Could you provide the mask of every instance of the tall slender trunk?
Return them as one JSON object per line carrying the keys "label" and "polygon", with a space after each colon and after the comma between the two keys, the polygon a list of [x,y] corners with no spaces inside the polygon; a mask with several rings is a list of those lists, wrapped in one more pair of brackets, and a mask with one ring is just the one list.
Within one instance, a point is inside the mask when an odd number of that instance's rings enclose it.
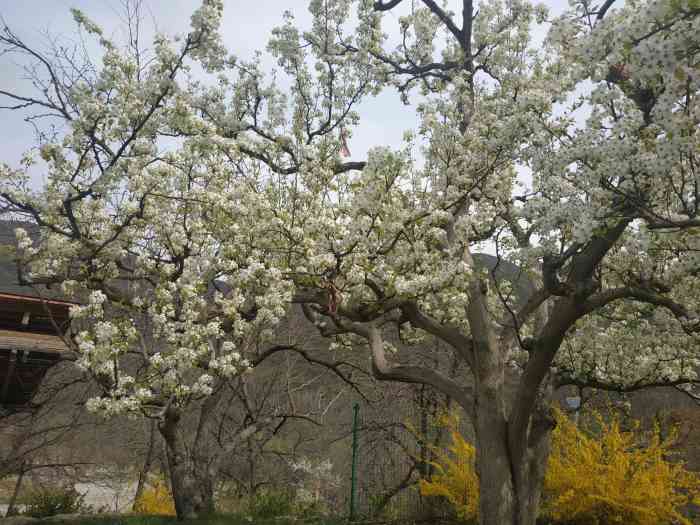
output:
{"label": "tall slender trunk", "polygon": [[9,517],[13,516],[17,514],[16,503],[21,487],[22,483],[26,470],[26,465],[23,461],[20,466],[20,468],[14,488],[12,495],[8,504],[7,511],[6,509],[5,517]]}
{"label": "tall slender trunk", "polygon": [[224,454],[211,440],[211,436],[214,432],[212,426],[216,412],[224,398],[226,391],[219,384],[212,394],[204,400],[199,408],[198,421],[195,433],[191,456],[194,477],[197,481],[200,499],[203,513],[212,514],[215,510],[214,489],[219,473]]}
{"label": "tall slender trunk", "polygon": [[195,476],[198,485],[199,497],[201,501],[201,510],[205,515],[209,515],[215,513],[215,508],[214,489],[217,477],[217,472],[210,468],[211,464],[205,464],[201,466],[195,466]]}
{"label": "tall slender trunk", "polygon": [[516,470],[516,477],[518,512],[518,525],[535,525],[539,512],[544,478],[547,460],[549,453],[549,435],[538,445],[528,449],[528,457]]}
{"label": "tall slender trunk", "polygon": [[[496,337],[487,307],[488,282],[476,279],[470,285],[470,302],[467,309],[467,315],[472,335],[474,386],[474,407],[463,404],[465,410],[471,410],[475,429],[477,455],[476,459],[480,493],[479,519],[480,525],[535,525],[537,517],[548,450],[549,437],[553,424],[547,408],[551,393],[545,382],[539,381],[532,385],[533,390],[526,392],[535,406],[526,408],[516,414],[508,401],[506,349]],[[465,250],[465,259],[473,265],[471,254]]]}
{"label": "tall slender trunk", "polygon": [[155,420],[151,420],[149,431],[149,441],[143,465],[139,472],[137,485],[133,500],[132,508],[135,512],[138,503],[143,493],[148,475],[150,472],[152,466],[155,446],[156,430],[156,424]]}
{"label": "tall slender trunk", "polygon": [[494,393],[483,392],[476,397],[475,423],[476,445],[476,465],[479,478],[479,519],[480,525],[506,525],[515,524],[517,503],[507,438],[507,422],[502,411],[499,407],[500,401]]}
{"label": "tall slender trunk", "polygon": [[[470,284],[470,294],[471,300],[467,309],[467,315],[472,334],[474,363],[474,403],[472,415],[476,438],[476,465],[479,478],[479,521],[481,525],[517,525],[517,497],[512,460],[509,448],[508,429],[508,421],[505,398],[506,377],[505,372],[505,356],[499,347],[491,323],[490,315],[486,307],[486,296],[488,289],[488,282],[476,279]],[[473,266],[473,260],[467,250],[464,255]]]}
{"label": "tall slender trunk", "polygon": [[211,515],[215,510],[215,488],[222,464],[230,455],[239,441],[245,439],[257,430],[257,425],[251,425],[234,437],[228,440],[227,446],[220,450],[211,440],[212,426],[216,412],[223,398],[225,391],[218,387],[213,394],[203,401],[199,409],[197,425],[192,441],[191,451],[187,448],[179,430],[182,414],[180,409],[169,407],[159,425],[159,429],[165,444],[169,476],[178,519]]}
{"label": "tall slender trunk", "polygon": [[193,470],[190,459],[187,454],[185,444],[178,430],[181,414],[180,409],[169,407],[166,412],[163,419],[159,424],[159,429],[165,443],[172,491],[177,516],[179,520],[196,518],[205,512],[201,496]]}

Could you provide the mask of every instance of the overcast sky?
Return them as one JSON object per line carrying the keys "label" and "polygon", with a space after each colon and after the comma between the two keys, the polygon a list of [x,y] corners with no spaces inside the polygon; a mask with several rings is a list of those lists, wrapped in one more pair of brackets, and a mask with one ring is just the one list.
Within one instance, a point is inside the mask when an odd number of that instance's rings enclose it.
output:
{"label": "overcast sky", "polygon": [[[68,39],[75,38],[76,28],[69,11],[71,7],[79,8],[89,17],[103,27],[107,35],[113,36],[116,41],[121,41],[120,32],[124,25],[123,0],[0,0],[0,13],[9,27],[25,41],[41,48],[46,46],[47,34]],[[229,51],[240,58],[248,58],[257,50],[264,50],[272,28],[280,24],[284,10],[291,10],[304,28],[310,19],[307,9],[308,0],[226,0],[223,27],[223,35]],[[369,147],[380,144],[398,147],[404,130],[415,125],[415,113],[401,104],[395,94],[387,92],[376,99],[367,100],[360,108],[362,123],[349,144],[354,159],[362,158]],[[166,34],[187,33],[189,26],[189,16],[200,5],[200,0],[143,0],[145,36],[150,37],[155,29]],[[34,131],[17,112],[0,111],[0,161],[15,165],[23,153],[34,144]],[[11,90],[22,85],[17,67],[6,57],[0,56],[0,89]],[[544,0],[554,13],[559,13],[566,5],[566,0]],[[450,0],[456,13],[461,13],[457,6],[458,0]]]}

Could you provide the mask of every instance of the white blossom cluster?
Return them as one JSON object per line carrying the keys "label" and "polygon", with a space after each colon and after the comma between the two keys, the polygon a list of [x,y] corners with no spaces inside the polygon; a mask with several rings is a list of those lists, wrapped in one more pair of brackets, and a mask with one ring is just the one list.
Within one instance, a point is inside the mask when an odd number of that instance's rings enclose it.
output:
{"label": "white blossom cluster", "polygon": [[[219,32],[223,1],[205,0],[192,17],[192,31],[183,39],[158,36],[147,64],[104,38],[99,28],[77,10],[74,19],[104,47],[103,60],[92,82],[76,82],[66,94],[67,133],[42,145],[38,154],[48,172],[42,191],[29,189],[28,169],[40,160],[27,156],[21,168],[0,167],[0,196],[41,224],[38,240],[18,230],[18,250],[28,279],[61,283],[64,291],[86,298],[73,312],[80,365],[97,377],[105,394],[90,405],[111,414],[207,396],[220,382],[248,368],[254,342],[270,337],[292,301],[303,295],[323,317],[318,326],[342,330],[345,322],[383,321],[409,303],[437,324],[470,336],[467,309],[481,292],[495,332],[507,332],[521,301],[508,279],[482,292],[473,283],[491,283],[489,275],[473,263],[471,253],[497,248],[502,259],[527,269],[525,276],[541,289],[544,257],[575,257],[621,225],[626,227],[596,271],[596,292],[624,286],[643,287],[684,308],[652,307],[638,299],[607,303],[583,318],[567,336],[555,366],[569,376],[621,383],[688,378],[695,366],[692,311],[699,311],[697,226],[698,196],[700,18],[696,1],[633,0],[612,8],[599,20],[586,11],[590,4],[574,1],[567,13],[554,20],[542,50],[533,45],[532,28],[549,17],[545,7],[521,0],[483,2],[472,28],[471,55],[426,5],[396,20],[402,37],[395,47],[382,25],[388,20],[367,0],[313,0],[309,4],[313,22],[309,31],[301,31],[289,13],[267,46],[279,69],[266,76],[260,56],[238,62],[223,48]],[[358,102],[391,87],[420,116],[417,129],[406,132],[399,151],[379,146],[369,151],[365,164],[348,162],[341,154],[359,120]],[[516,325],[519,339],[536,338],[551,300]],[[425,333],[402,318],[402,338],[417,343]],[[211,75],[210,82],[195,82],[186,74],[196,63]],[[521,366],[529,358],[524,349],[506,349],[507,360]],[[349,346],[358,335],[341,334],[334,345]],[[527,168],[533,176],[525,185],[519,172]],[[555,277],[566,279],[567,265]]]}
{"label": "white blossom cluster", "polygon": [[581,323],[560,353],[556,365],[559,374],[568,379],[579,381],[583,384],[590,383],[612,384],[621,388],[639,385],[669,384],[696,380],[700,362],[700,356],[697,351],[698,339],[687,335],[676,320],[661,309],[641,312],[623,308],[615,308],[610,312],[611,320],[600,317],[592,317]]}
{"label": "white blossom cluster", "polygon": [[289,465],[298,477],[296,485],[296,496],[297,500],[304,504],[310,504],[329,503],[323,499],[332,491],[340,485],[340,479],[338,475],[333,472],[333,464],[329,459],[321,460],[317,460],[306,457],[301,457],[300,459],[291,461]]}
{"label": "white blossom cluster", "polygon": [[[23,227],[16,230],[18,252],[26,280],[61,284],[62,291],[81,302],[71,309],[77,364],[96,378],[103,395],[90,401],[89,408],[106,413],[136,413],[174,403],[181,405],[212,393],[217,384],[250,368],[250,350],[267,337],[286,312],[293,288],[271,256],[274,245],[257,240],[269,238],[271,214],[254,177],[236,182],[237,166],[228,160],[237,154],[230,139],[208,137],[215,126],[200,119],[196,107],[203,95],[181,75],[196,61],[212,71],[229,67],[218,31],[224,3],[207,0],[192,17],[192,31],[184,41],[157,36],[152,60],[140,68],[135,56],[101,37],[101,29],[76,9],[72,14],[82,29],[100,38],[104,57],[93,83],[77,82],[65,96],[73,114],[66,134],[42,145],[39,154],[48,171],[46,186],[39,192],[28,189],[30,158],[22,169],[1,168],[0,191],[4,198],[30,206],[39,225],[39,237],[32,239]],[[163,134],[187,134],[177,146],[162,143]]]}

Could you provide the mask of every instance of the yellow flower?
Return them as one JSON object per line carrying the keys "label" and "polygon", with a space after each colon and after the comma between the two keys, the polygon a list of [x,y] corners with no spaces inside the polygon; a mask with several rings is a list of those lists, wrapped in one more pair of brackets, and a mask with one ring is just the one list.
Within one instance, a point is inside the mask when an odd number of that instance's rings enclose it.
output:
{"label": "yellow flower", "polygon": [[174,502],[170,490],[165,482],[162,478],[156,478],[148,484],[148,485],[142,493],[134,507],[134,511],[138,513],[150,515],[163,515],[172,516],[176,515]]}
{"label": "yellow flower", "polygon": [[[604,525],[615,524],[633,525],[692,524],[680,512],[690,504],[700,502],[700,476],[687,470],[682,462],[671,461],[673,443],[677,436],[673,433],[663,440],[657,427],[651,434],[641,432],[637,421],[630,430],[623,430],[617,415],[607,422],[599,413],[592,413],[592,427],[598,428],[595,432],[582,430],[564,414],[556,410],[557,426],[552,435],[552,447],[545,478],[541,515],[554,522],[565,522],[569,524]],[[478,478],[475,467],[475,448],[458,432],[458,419],[453,415],[439,417],[435,424],[450,431],[451,444],[446,448],[433,447],[435,473],[429,480],[420,480],[420,491],[423,496],[441,497],[448,501],[459,518],[465,521],[475,520],[478,516],[479,495]]]}

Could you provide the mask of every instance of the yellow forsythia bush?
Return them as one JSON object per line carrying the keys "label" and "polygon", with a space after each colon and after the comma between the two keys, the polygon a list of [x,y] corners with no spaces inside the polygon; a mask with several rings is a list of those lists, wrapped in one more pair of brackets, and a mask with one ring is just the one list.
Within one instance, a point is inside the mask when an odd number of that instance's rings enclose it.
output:
{"label": "yellow forsythia bush", "polygon": [[[697,474],[687,471],[683,463],[669,461],[675,435],[662,440],[657,431],[650,437],[637,431],[638,425],[631,431],[622,431],[618,417],[606,422],[599,414],[592,414],[600,429],[596,434],[583,431],[560,411],[556,411],[557,426],[552,435],[552,449],[547,469],[544,487],[542,517],[553,523],[589,525],[634,525],[691,524],[681,513],[681,509],[691,503],[700,504],[700,478]],[[438,424],[449,430],[452,444],[446,449],[432,450],[436,458],[433,464],[437,472],[428,480],[420,480],[420,493],[425,496],[440,496],[449,501],[459,518],[465,521],[474,521],[478,516],[478,480],[475,469],[475,450],[457,430],[458,420],[454,415],[439,418]]]}
{"label": "yellow forsythia bush", "polygon": [[475,469],[475,447],[467,442],[459,431],[459,419],[455,414],[443,415],[438,418],[437,424],[448,430],[451,442],[450,446],[446,449],[430,447],[435,459],[431,464],[436,471],[429,480],[422,479],[419,483],[420,495],[442,497],[451,504],[458,518],[464,521],[473,521],[478,517],[479,498],[478,479]]}
{"label": "yellow forsythia bush", "polygon": [[149,515],[161,515],[172,516],[176,515],[174,501],[166,482],[161,478],[156,478],[148,483],[134,506],[134,511],[138,513]]}
{"label": "yellow forsythia bush", "polygon": [[661,440],[658,429],[650,436],[641,434],[637,423],[630,432],[621,429],[619,418],[613,417],[608,423],[598,414],[592,414],[601,430],[597,435],[583,432],[561,412],[557,411],[557,426],[553,432],[552,449],[545,477],[543,514],[552,520],[594,525],[621,524],[632,525],[691,524],[679,511],[689,503],[700,503],[700,478],[697,474],[687,471],[683,463],[669,461],[676,435]]}

